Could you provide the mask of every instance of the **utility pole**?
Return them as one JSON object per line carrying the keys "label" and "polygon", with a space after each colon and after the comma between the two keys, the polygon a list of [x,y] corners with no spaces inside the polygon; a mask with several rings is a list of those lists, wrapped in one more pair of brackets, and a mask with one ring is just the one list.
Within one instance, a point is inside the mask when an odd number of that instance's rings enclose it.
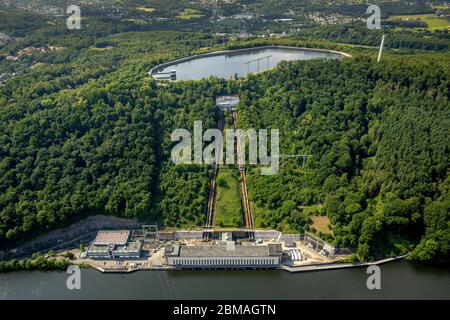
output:
{"label": "utility pole", "polygon": [[380,47],[379,51],[378,60],[377,58],[377,63],[379,63],[381,59],[383,49],[385,37],[385,35],[383,34]]}
{"label": "utility pole", "polygon": [[267,69],[269,69],[270,63],[270,58],[273,56],[271,55],[267,56],[264,57],[260,58],[259,58],[245,62],[246,65],[247,63],[247,74],[249,73],[250,69],[250,64],[254,62],[258,63],[257,64],[257,69],[258,73],[260,72],[261,68],[261,61],[265,59],[267,59]]}

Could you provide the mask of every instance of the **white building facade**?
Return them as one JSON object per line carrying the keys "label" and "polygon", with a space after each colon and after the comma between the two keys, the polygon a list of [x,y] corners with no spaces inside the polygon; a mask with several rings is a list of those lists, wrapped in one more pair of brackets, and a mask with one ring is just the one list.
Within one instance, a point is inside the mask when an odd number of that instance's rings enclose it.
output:
{"label": "white building facade", "polygon": [[282,255],[281,245],[232,245],[229,244],[225,245],[219,245],[215,246],[211,245],[199,246],[182,246],[176,245],[167,247],[165,253],[166,262],[168,265],[180,268],[277,268],[281,263],[281,253]]}

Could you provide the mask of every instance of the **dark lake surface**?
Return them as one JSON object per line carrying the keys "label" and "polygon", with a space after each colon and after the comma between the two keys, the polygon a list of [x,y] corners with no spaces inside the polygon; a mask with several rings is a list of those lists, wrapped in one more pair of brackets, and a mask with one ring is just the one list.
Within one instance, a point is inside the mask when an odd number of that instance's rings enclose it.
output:
{"label": "dark lake surface", "polygon": [[0,299],[166,299],[274,299],[278,300],[293,299],[450,299],[450,269],[441,267],[432,267],[402,261],[381,265],[381,290],[368,290],[366,286],[367,275],[366,268],[359,268],[303,273],[290,273],[282,271],[144,271],[128,274],[104,274],[92,269],[81,269],[81,290],[67,290],[66,281],[69,275],[63,272],[17,272],[0,274]]}
{"label": "dark lake surface", "polygon": [[[298,48],[274,47],[275,48],[254,49],[243,51],[232,51],[214,56],[204,56],[196,59],[175,64],[165,67],[159,71],[168,72],[172,70],[177,70],[177,80],[198,80],[212,76],[223,78],[229,78],[237,74],[240,78],[250,73],[261,72],[273,68],[282,61],[307,60],[318,58],[329,59],[340,59],[341,55],[333,52],[309,50],[302,50]],[[249,64],[245,63],[253,60],[263,58],[268,56],[272,56],[268,59],[262,59],[260,62],[254,61]]]}

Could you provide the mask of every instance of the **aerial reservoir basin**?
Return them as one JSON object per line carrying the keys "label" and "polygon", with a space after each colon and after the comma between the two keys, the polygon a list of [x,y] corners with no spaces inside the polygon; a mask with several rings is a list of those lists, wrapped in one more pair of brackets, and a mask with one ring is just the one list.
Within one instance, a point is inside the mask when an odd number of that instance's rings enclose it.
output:
{"label": "aerial reservoir basin", "polygon": [[348,54],[330,50],[315,49],[291,47],[277,46],[269,47],[250,48],[209,53],[179,59],[158,65],[151,70],[150,74],[157,77],[160,74],[170,74],[171,71],[176,71],[176,80],[200,80],[212,76],[220,78],[228,78],[236,76],[243,77],[250,73],[256,73],[268,70],[274,68],[282,61],[308,60],[321,58],[322,59],[339,59],[343,57],[351,57]]}

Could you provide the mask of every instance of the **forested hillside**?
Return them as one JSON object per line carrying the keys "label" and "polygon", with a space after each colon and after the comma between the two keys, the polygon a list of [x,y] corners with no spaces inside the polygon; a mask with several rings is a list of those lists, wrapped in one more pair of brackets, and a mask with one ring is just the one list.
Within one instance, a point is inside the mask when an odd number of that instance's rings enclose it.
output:
{"label": "forested hillside", "polygon": [[[126,45],[123,36],[108,37],[108,50],[100,47],[104,40],[93,42],[92,47],[75,49],[69,46],[64,52],[50,53],[36,58],[46,62],[53,56],[62,56],[61,63],[46,64],[27,70],[27,75],[13,78],[0,88],[0,141],[0,242],[3,246],[25,240],[32,235],[75,221],[86,215],[103,213],[154,221],[174,226],[199,225],[203,222],[208,190],[209,168],[177,168],[169,162],[171,142],[170,135],[175,128],[191,128],[194,120],[202,120],[207,128],[215,125],[214,99],[216,92],[215,86],[205,83],[197,85],[174,84],[168,87],[159,87],[146,75],[147,67],[159,60],[162,55],[174,58],[179,51],[176,40],[181,34],[167,33],[128,34]],[[76,41],[60,39],[70,46],[77,46]],[[171,45],[160,45],[172,38]],[[218,89],[225,86],[216,80]]]}
{"label": "forested hillside", "polygon": [[386,27],[382,30],[371,30],[366,27],[365,23],[361,22],[336,26],[323,26],[315,28],[299,33],[298,37],[301,39],[311,39],[318,38],[343,43],[373,46],[379,46],[380,42],[381,36],[385,34],[385,46],[389,48],[397,48],[442,51],[448,51],[450,44],[450,36],[447,30],[438,30],[432,31],[425,29],[419,29],[415,30],[411,29],[399,31],[397,27],[423,27],[424,22],[412,20],[413,21],[388,21],[384,22]]}
{"label": "forested hillside", "polygon": [[[136,0],[106,18],[99,13],[110,10],[94,4],[83,19],[82,30],[67,30],[64,18],[35,13],[42,1],[25,11],[1,7],[0,13],[0,85],[0,248],[12,247],[37,235],[94,214],[108,214],[133,218],[169,227],[204,226],[211,171],[210,166],[176,165],[170,162],[171,134],[175,128],[191,129],[195,120],[202,120],[204,128],[215,128],[217,119],[214,97],[224,94],[239,94],[242,101],[239,107],[239,127],[276,128],[281,132],[281,150],[284,155],[311,154],[303,169],[301,159],[282,159],[280,173],[273,176],[260,176],[258,168],[248,167],[248,186],[256,226],[294,232],[308,230],[312,213],[330,218],[332,233],[325,236],[338,246],[356,251],[360,260],[413,251],[412,258],[427,261],[449,259],[450,229],[450,182],[449,173],[450,128],[448,31],[423,30],[424,23],[391,21],[383,31],[366,29],[363,23],[311,27],[286,36],[260,37],[271,32],[260,15],[271,13],[269,18],[284,17],[285,8],[270,1],[245,1],[256,14],[253,20],[235,18],[241,7],[235,4],[224,5],[222,9],[229,18],[210,22],[214,10],[186,1],[146,1],[149,7],[139,8],[142,3]],[[355,58],[338,61],[309,61],[281,64],[277,69],[235,81],[212,79],[195,82],[156,83],[146,73],[161,62],[202,52],[260,45],[278,44],[335,49],[352,53]],[[337,7],[307,0],[301,12],[305,14],[321,9],[328,13],[342,12],[357,18],[367,6],[342,0]],[[391,15],[401,6],[404,14],[431,11],[430,7],[423,4],[404,6],[401,1],[388,8]],[[380,65],[374,61],[382,31],[386,36],[386,48]],[[214,31],[246,32],[254,26],[259,31],[239,39],[235,34],[217,35]],[[240,211],[234,210],[220,225],[233,225]],[[199,17],[190,19],[186,8],[199,8]],[[221,196],[226,200],[234,194],[225,188]],[[287,26],[271,21],[282,32]],[[231,174],[227,178],[235,186],[237,178]],[[293,8],[299,1],[286,1]]]}
{"label": "forested hillside", "polygon": [[[312,154],[305,168],[301,167],[301,160],[283,159],[279,175],[265,177],[254,170],[248,177],[250,197],[256,206],[256,222],[260,227],[283,228],[289,226],[295,229],[305,227],[307,218],[303,212],[303,206],[321,204],[320,213],[330,217],[334,227],[335,245],[354,248],[362,259],[409,251],[415,242],[422,240],[412,256],[423,260],[448,258],[450,239],[449,151],[450,147],[449,69],[447,65],[430,60],[425,63],[412,59],[393,59],[380,64],[366,58],[358,58],[351,60],[284,63],[277,70],[242,81],[242,103],[240,111],[240,126],[259,128],[279,128],[281,132],[281,154]],[[449,56],[441,56],[447,63]]]}

